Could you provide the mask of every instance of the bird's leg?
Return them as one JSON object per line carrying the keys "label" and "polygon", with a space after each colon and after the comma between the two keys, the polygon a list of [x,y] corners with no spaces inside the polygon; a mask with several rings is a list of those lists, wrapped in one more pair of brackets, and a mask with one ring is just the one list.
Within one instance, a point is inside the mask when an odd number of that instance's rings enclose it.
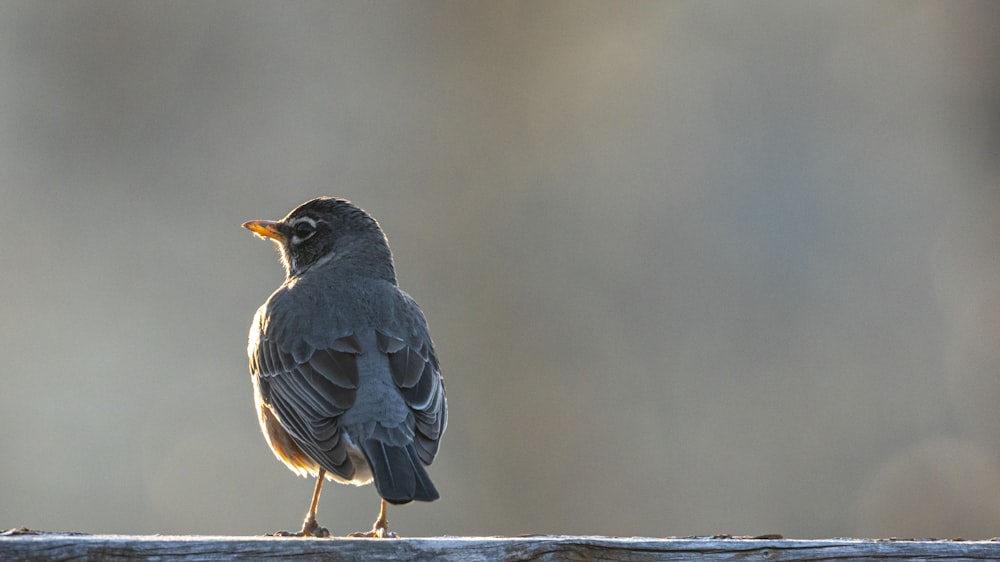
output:
{"label": "bird's leg", "polygon": [[329,537],[330,533],[327,529],[319,526],[316,520],[316,515],[321,491],[325,475],[325,470],[321,468],[318,473],[317,480],[314,490],[308,513],[304,520],[301,531],[297,533],[293,533],[286,531],[280,531],[273,534],[275,536],[320,537]]}
{"label": "bird's leg", "polygon": [[386,511],[387,513],[387,503],[384,499],[381,500],[380,511],[378,517],[373,525],[372,531],[376,537],[381,538],[391,537],[395,535],[388,531],[388,525]]}
{"label": "bird's leg", "polygon": [[383,499],[381,502],[380,512],[375,522],[371,531],[367,532],[362,532],[352,533],[348,536],[355,537],[380,538],[398,538],[397,534],[389,531],[388,526],[386,512],[388,503]]}
{"label": "bird's leg", "polygon": [[331,533],[325,528],[319,527],[316,517],[320,495],[324,480],[325,474],[325,469],[320,468],[317,477],[317,481],[314,490],[308,513],[304,520],[299,536],[329,537]]}

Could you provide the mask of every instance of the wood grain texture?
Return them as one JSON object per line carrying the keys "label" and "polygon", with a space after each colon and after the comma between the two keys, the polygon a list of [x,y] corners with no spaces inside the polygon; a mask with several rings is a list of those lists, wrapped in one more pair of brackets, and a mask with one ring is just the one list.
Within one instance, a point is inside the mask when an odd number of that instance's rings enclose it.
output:
{"label": "wood grain texture", "polygon": [[460,562],[541,560],[546,561],[743,561],[834,561],[857,560],[909,561],[924,560],[973,561],[1000,560],[1000,541],[884,540],[845,539],[805,540],[701,537],[691,538],[628,538],[573,536],[502,537],[451,537],[388,539],[315,539],[262,537],[89,535],[47,533],[33,534],[8,534],[0,537],[0,560],[164,560],[209,561],[256,558],[280,560],[339,560],[392,561],[433,560]]}

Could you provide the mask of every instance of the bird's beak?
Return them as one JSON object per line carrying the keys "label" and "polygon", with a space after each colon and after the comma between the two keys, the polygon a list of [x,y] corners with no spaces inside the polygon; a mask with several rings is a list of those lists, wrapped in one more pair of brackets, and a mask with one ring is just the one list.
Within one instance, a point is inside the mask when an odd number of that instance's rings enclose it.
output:
{"label": "bird's beak", "polygon": [[243,223],[242,227],[252,231],[259,236],[263,238],[269,238],[282,243],[285,239],[285,237],[278,228],[278,222],[267,220],[256,220]]}

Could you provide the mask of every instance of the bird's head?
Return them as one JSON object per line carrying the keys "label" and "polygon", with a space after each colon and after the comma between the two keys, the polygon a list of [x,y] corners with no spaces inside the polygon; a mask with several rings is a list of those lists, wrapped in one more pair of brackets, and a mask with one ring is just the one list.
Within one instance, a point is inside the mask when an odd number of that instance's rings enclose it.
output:
{"label": "bird's head", "polygon": [[263,220],[249,221],[241,225],[263,238],[271,239],[277,246],[287,278],[298,277],[309,270],[330,264],[345,272],[383,279],[396,283],[391,254],[384,233],[373,217],[347,200],[327,197],[320,197],[303,203],[279,221]]}

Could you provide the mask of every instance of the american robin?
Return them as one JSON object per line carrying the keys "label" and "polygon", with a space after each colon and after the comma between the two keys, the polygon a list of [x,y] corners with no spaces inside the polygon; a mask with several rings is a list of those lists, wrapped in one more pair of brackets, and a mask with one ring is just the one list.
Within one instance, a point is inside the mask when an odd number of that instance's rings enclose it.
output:
{"label": "american robin", "polygon": [[365,211],[344,199],[321,197],[302,204],[279,221],[255,220],[241,226],[275,242],[287,278],[256,313],[249,332],[248,355],[257,413],[264,437],[277,458],[298,475],[317,477],[312,499],[299,536],[330,536],[316,521],[317,507],[324,478],[358,486],[374,482],[382,507],[371,531],[350,536],[390,537],[386,517],[386,505],[435,500],[440,496],[424,468],[434,460],[447,424],[447,404],[442,375],[424,315],[414,300],[398,287],[390,248],[380,225]]}

